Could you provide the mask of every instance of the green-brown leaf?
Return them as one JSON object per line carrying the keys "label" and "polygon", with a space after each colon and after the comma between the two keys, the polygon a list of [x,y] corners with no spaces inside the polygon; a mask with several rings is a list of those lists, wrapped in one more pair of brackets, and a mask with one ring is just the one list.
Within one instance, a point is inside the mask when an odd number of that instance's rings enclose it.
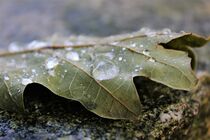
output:
{"label": "green-brown leaf", "polygon": [[[61,46],[51,46],[39,49],[25,50],[18,52],[2,53],[0,59],[0,108],[12,111],[24,111],[23,93],[28,84],[36,83],[43,85],[57,95],[69,99],[78,101],[89,110],[102,117],[116,119],[135,119],[139,117],[141,113],[141,105],[139,97],[133,81],[133,77],[144,76],[152,80],[163,84],[175,89],[188,90],[192,89],[196,85],[197,80],[191,66],[191,57],[194,55],[188,55],[189,50],[189,46],[202,46],[209,40],[187,33],[170,33],[158,32],[147,34],[144,32],[136,32],[136,33],[120,36],[114,36],[103,39],[99,39],[92,41],[89,40],[87,44],[67,46],[59,44]],[[76,44],[75,39],[72,44]]]}

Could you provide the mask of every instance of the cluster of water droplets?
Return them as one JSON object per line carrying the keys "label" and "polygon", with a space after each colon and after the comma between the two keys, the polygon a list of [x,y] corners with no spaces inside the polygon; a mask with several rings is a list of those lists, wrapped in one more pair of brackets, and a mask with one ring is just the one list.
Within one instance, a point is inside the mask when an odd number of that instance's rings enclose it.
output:
{"label": "cluster of water droplets", "polygon": [[25,47],[28,49],[34,49],[46,47],[50,45],[50,44],[44,41],[41,41],[35,40],[31,42]]}
{"label": "cluster of water droplets", "polygon": [[[173,33],[174,34],[169,28],[165,28],[161,30],[154,30],[147,28],[142,28],[138,31],[141,33],[148,36],[149,37],[154,37],[158,35],[166,35],[170,37],[173,37]],[[183,33],[183,31],[179,32],[182,33]]]}
{"label": "cluster of water droplets", "polygon": [[24,50],[36,49],[46,47],[52,45],[48,43],[50,42],[48,42],[35,40],[31,42],[26,45],[17,43],[15,42],[10,43],[8,47],[8,51],[11,52],[16,52]]}
{"label": "cluster of water droplets", "polygon": [[29,78],[22,78],[21,84],[22,83],[23,85],[27,85],[34,82]]}

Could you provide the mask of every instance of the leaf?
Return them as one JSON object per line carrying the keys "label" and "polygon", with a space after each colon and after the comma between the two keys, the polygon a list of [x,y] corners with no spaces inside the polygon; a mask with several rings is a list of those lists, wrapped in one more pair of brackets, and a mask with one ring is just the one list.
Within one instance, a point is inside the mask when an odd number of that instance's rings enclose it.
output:
{"label": "leaf", "polygon": [[[55,94],[62,97],[80,102],[84,107],[98,115],[105,118],[118,119],[136,119],[140,117],[142,108],[138,94],[133,81],[133,77],[143,76],[155,81],[163,84],[175,89],[190,90],[196,85],[197,81],[194,73],[191,68],[191,59],[186,51],[179,48],[179,46],[201,46],[209,40],[191,34],[185,33],[153,32],[140,31],[136,33],[119,36],[113,36],[102,39],[91,39],[85,40],[82,44],[80,39],[76,40],[71,38],[66,41],[74,45],[68,46],[61,43],[54,46],[47,46],[42,48],[25,50],[17,52],[2,53],[0,57],[0,107],[10,111],[24,111],[24,91],[27,85],[32,84],[39,84],[44,86],[50,90]],[[163,47],[169,46],[167,49]]]}

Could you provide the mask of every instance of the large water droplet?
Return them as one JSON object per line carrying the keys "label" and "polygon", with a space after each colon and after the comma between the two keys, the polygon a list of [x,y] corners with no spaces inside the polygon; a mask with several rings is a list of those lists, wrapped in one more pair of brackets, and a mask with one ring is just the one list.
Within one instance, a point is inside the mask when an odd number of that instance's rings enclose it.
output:
{"label": "large water droplet", "polygon": [[92,73],[94,78],[98,80],[106,80],[111,79],[115,77],[119,74],[119,68],[111,62],[107,61],[100,61],[96,66]]}
{"label": "large water droplet", "polygon": [[57,58],[51,57],[47,59],[45,63],[45,68],[49,70],[52,69],[59,64],[59,62]]}
{"label": "large water droplet", "polygon": [[79,61],[80,59],[79,54],[76,52],[73,51],[69,52],[66,54],[66,58],[69,60],[75,61]]}

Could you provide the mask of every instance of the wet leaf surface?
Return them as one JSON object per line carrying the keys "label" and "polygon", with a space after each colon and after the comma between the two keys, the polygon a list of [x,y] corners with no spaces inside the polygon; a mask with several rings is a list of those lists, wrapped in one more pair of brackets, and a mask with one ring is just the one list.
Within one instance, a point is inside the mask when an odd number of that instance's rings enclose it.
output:
{"label": "wet leaf surface", "polygon": [[125,35],[113,36],[102,39],[86,39],[86,41],[68,39],[69,46],[62,44],[47,46],[42,48],[31,46],[24,50],[16,52],[2,53],[0,59],[0,70],[1,74],[0,83],[0,96],[1,100],[0,104],[0,108],[12,111],[24,111],[24,92],[27,86],[33,84],[38,84],[47,88],[55,94],[61,97],[72,100],[78,101],[88,110],[104,118],[119,119],[136,119],[140,117],[142,108],[138,93],[132,78],[141,76],[146,77],[151,80],[157,82],[175,89],[186,90],[190,90],[196,85],[197,80],[191,67],[191,60],[193,56],[188,54],[189,47],[198,47],[204,45],[209,40],[187,33],[172,33],[168,30],[156,32],[145,29],[141,31]]}

